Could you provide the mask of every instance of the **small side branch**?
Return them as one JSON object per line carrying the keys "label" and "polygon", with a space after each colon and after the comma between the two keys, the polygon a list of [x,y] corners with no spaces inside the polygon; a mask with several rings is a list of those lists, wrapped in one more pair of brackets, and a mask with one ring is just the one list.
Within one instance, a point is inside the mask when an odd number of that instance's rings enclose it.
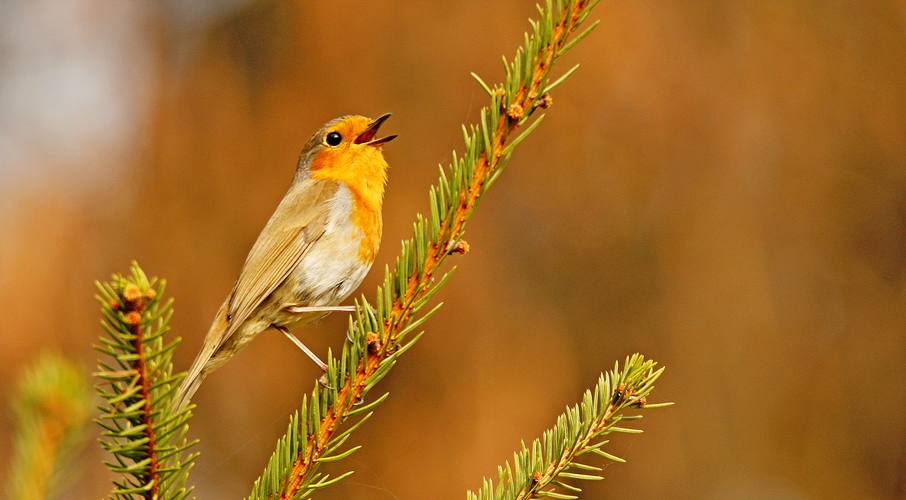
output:
{"label": "small side branch", "polygon": [[621,462],[625,461],[602,450],[607,441],[603,438],[614,432],[641,433],[641,430],[617,426],[621,422],[641,418],[641,415],[622,415],[624,410],[663,407],[670,403],[649,405],[646,400],[664,369],[655,369],[657,363],[645,360],[643,356],[636,354],[627,358],[622,370],[617,365],[612,371],[602,374],[594,390],[586,392],[581,402],[559,417],[555,426],[544,433],[542,437],[515,454],[513,462],[498,468],[497,486],[489,479],[483,480],[483,487],[476,493],[469,492],[468,500],[523,500],[542,497],[565,498],[579,498],[572,494],[582,490],[573,483],[578,480],[600,480],[602,468],[587,463],[590,458],[600,457],[610,461]]}

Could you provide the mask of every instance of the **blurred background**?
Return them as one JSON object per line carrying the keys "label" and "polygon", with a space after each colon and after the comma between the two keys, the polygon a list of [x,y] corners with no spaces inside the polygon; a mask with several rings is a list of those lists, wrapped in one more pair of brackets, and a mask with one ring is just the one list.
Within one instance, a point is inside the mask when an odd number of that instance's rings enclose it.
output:
{"label": "blurred background", "polygon": [[[438,297],[446,304],[426,326],[428,333],[380,386],[392,395],[351,441],[365,448],[326,472],[357,471],[320,497],[364,499],[463,498],[525,441],[536,438],[616,360],[638,351],[668,366],[652,401],[676,401],[675,407],[645,413],[644,434],[616,438],[609,449],[629,462],[607,466],[604,481],[588,484],[583,498],[772,499],[906,499],[906,4],[903,0],[603,1],[592,14],[602,25],[555,68],[558,75],[579,61],[583,66],[555,92],[548,118],[521,147],[468,226],[469,255],[452,259],[460,269]],[[177,305],[172,329],[185,340],[176,355],[177,369],[187,368],[258,233],[289,185],[300,148],[321,123],[340,115],[395,113],[384,129],[401,137],[384,149],[391,165],[378,270],[395,258],[417,212],[427,211],[427,190],[453,149],[462,150],[460,124],[474,122],[486,98],[468,72],[495,83],[503,78],[500,55],[512,56],[536,11],[532,0],[473,1],[199,1],[3,0],[0,11],[0,400],[5,408],[15,376],[43,350],[56,349],[94,369],[99,316],[92,284],[138,260],[149,274],[166,278]],[[201,456],[191,476],[199,498],[242,498],[263,468],[288,419],[320,372],[282,336],[268,332],[201,386],[190,436],[201,439]],[[96,445],[82,453],[82,478],[65,498],[105,498],[111,479]],[[347,317],[338,314],[299,334],[318,353],[340,345]],[[10,413],[0,415],[0,472],[10,461]],[[371,273],[359,292],[373,295],[380,273]]]}

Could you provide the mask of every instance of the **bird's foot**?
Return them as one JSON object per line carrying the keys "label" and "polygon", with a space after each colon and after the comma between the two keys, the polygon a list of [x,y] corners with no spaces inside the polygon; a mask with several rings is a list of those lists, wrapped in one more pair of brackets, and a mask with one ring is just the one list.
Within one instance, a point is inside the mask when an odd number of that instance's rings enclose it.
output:
{"label": "bird's foot", "polygon": [[358,327],[358,321],[354,319],[353,323],[352,328],[347,330],[347,341],[351,343],[355,342],[353,336],[355,331],[357,331]]}

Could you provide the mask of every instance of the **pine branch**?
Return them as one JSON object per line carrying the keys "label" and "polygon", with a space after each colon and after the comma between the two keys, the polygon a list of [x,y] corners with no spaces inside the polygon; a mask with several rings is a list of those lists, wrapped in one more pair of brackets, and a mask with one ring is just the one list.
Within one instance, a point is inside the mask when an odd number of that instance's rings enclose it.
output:
{"label": "pine branch", "polygon": [[72,477],[68,466],[85,439],[85,426],[91,411],[91,395],[87,378],[79,367],[57,354],[45,353],[18,381],[12,402],[15,425],[13,443],[14,457],[6,485],[7,497],[11,500],[26,500],[50,498],[55,497]]}
{"label": "pine branch", "polygon": [[[305,498],[317,489],[329,486],[352,472],[331,478],[316,471],[321,463],[343,458],[356,449],[339,452],[351,432],[370,417],[372,409],[385,399],[386,394],[367,405],[358,407],[364,397],[391,369],[401,354],[417,341],[421,333],[407,339],[441,304],[421,316],[417,315],[449,277],[452,270],[435,281],[435,275],[446,257],[453,253],[465,254],[469,248],[463,237],[466,222],[480,202],[482,196],[500,174],[516,147],[540,122],[542,117],[529,121],[538,109],[548,108],[552,103],[549,91],[561,83],[574,69],[553,82],[548,78],[555,60],[588,34],[595,25],[578,35],[573,36],[598,0],[548,0],[545,8],[539,7],[540,21],[531,21],[531,32],[524,35],[524,46],[518,49],[512,62],[504,62],[506,81],[491,88],[473,74],[492,100],[490,106],[481,110],[479,124],[463,130],[466,152],[458,157],[454,151],[452,163],[446,171],[442,168],[438,186],[430,189],[428,218],[417,215],[413,238],[402,242],[402,250],[393,272],[385,268],[385,278],[373,307],[363,295],[356,303],[355,322],[351,317],[346,342],[338,359],[328,354],[327,387],[315,386],[310,399],[305,398],[301,408],[291,419],[288,432],[280,441],[264,472],[254,485],[250,500]],[[363,415],[351,428],[339,431],[348,418]]]}
{"label": "pine branch", "polygon": [[108,335],[100,338],[100,344],[93,347],[113,359],[98,361],[98,376],[103,382],[96,388],[110,406],[100,407],[103,415],[95,421],[103,428],[101,443],[103,448],[113,454],[114,461],[106,463],[114,472],[122,475],[119,481],[115,480],[111,497],[117,499],[185,499],[192,491],[184,486],[196,454],[185,455],[186,450],[196,443],[185,440],[192,405],[178,412],[174,404],[175,392],[184,373],[173,375],[171,357],[173,351],[181,339],[177,338],[165,344],[163,338],[169,329],[167,323],[172,313],[172,299],[160,304],[165,283],[149,280],[137,264],[133,262],[130,277],[114,275],[110,283],[97,283],[103,319],[101,323]]}
{"label": "pine branch", "polygon": [[643,431],[616,426],[622,421],[639,419],[641,415],[625,416],[620,412],[632,408],[654,408],[666,406],[672,403],[648,404],[646,398],[653,389],[653,384],[663,372],[663,368],[655,370],[656,362],[645,361],[643,356],[636,354],[627,358],[622,372],[617,363],[612,371],[601,375],[594,391],[586,391],[581,402],[558,417],[555,427],[548,430],[528,448],[523,444],[521,451],[514,454],[513,465],[508,462],[502,467],[498,467],[498,486],[486,478],[478,493],[468,492],[468,500],[520,500],[543,497],[574,499],[581,489],[562,480],[600,480],[602,468],[580,462],[581,455],[593,454],[615,462],[625,461],[600,449],[609,441],[601,439],[612,432],[639,433]]}

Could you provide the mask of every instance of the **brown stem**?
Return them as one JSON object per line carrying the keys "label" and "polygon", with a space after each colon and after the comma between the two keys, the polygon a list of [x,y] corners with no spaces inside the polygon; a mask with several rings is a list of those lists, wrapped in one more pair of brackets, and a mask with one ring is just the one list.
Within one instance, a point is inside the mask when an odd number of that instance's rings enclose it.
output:
{"label": "brown stem", "polygon": [[[472,183],[465,192],[460,191],[459,202],[452,218],[442,222],[433,243],[429,247],[422,273],[415,269],[407,281],[407,286],[403,295],[395,300],[380,333],[380,345],[393,345],[397,334],[401,331],[413,312],[413,304],[430,290],[431,279],[448,251],[447,242],[461,237],[467,217],[478,203],[485,182],[494,171],[502,153],[519,125],[519,120],[510,118],[506,113],[502,113],[496,127],[489,160],[488,152],[482,153],[476,163]],[[321,420],[318,434],[310,436],[305,448],[293,464],[290,476],[280,497],[281,500],[292,498],[299,490],[338,427],[345,419],[352,406],[352,402],[357,400],[365,386],[366,381],[373,375],[382,360],[393,354],[389,348],[364,358],[356,369],[355,376],[348,379],[338,393],[337,402],[329,408],[325,416]],[[550,44],[540,53],[534,67],[530,87],[521,86],[514,97],[514,103],[519,103],[523,109],[528,109],[536,98],[540,87],[557,52],[578,24],[578,17],[590,0],[573,0],[572,16],[563,19],[553,30]]]}
{"label": "brown stem", "polygon": [[[140,386],[140,394],[144,401],[141,420],[145,426],[144,435],[148,440],[147,447],[147,453],[150,460],[147,476],[152,485],[151,489],[144,494],[145,498],[154,499],[158,498],[159,482],[159,476],[157,471],[159,464],[156,455],[155,446],[154,423],[152,417],[150,386],[150,381],[145,358],[143,338],[143,331],[141,327],[141,319],[144,313],[144,300],[140,297],[134,301],[127,300],[127,304],[132,301],[132,310],[126,314],[126,320],[130,326],[130,332],[134,335],[133,346],[138,357],[132,364],[132,368],[138,373],[138,382]],[[129,299],[130,294],[135,295],[135,291],[127,289],[124,293]]]}

